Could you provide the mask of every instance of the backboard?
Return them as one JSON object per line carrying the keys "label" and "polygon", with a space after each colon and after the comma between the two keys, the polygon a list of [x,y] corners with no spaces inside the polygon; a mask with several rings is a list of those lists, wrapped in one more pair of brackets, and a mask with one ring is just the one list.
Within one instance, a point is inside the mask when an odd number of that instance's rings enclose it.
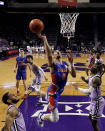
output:
{"label": "backboard", "polygon": [[42,0],[34,0],[34,3],[33,0],[29,1],[31,0],[21,0],[21,3],[20,0],[7,0],[7,11],[10,12],[22,12],[26,13],[24,12],[41,13],[49,13],[66,12],[105,12],[105,2],[102,0],[100,0],[100,2],[97,0],[44,0],[46,1]]}

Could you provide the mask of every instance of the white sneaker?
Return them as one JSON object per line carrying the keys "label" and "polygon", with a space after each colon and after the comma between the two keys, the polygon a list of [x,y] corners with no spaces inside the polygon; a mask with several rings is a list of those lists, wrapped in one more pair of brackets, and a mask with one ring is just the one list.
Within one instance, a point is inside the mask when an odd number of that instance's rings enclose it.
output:
{"label": "white sneaker", "polygon": [[31,85],[30,85],[28,89],[28,90],[32,90],[34,93],[36,91],[35,87]]}
{"label": "white sneaker", "polygon": [[44,120],[41,119],[41,117],[43,114],[44,113],[40,112],[37,119],[37,122],[40,127],[43,127],[44,125]]}

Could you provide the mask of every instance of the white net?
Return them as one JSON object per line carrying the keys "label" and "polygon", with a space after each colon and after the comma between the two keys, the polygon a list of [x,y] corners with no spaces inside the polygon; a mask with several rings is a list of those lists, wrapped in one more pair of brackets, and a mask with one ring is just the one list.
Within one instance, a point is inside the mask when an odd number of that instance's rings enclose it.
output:
{"label": "white net", "polygon": [[68,37],[66,38],[70,39],[70,37],[74,37],[75,29],[75,25],[77,18],[79,14],[80,13],[60,13],[59,16],[60,16],[61,24],[61,28],[60,33],[64,35],[64,37]]}

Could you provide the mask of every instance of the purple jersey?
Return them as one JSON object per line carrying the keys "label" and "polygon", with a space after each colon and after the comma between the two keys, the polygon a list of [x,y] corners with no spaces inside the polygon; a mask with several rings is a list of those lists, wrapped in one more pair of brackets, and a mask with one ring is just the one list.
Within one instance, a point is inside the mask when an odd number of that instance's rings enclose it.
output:
{"label": "purple jersey", "polygon": [[15,118],[13,123],[11,127],[11,131],[26,131],[26,128],[23,116],[22,114],[16,106],[12,105],[11,104],[8,108],[7,112],[12,108],[16,108],[17,109],[19,113],[18,114]]}

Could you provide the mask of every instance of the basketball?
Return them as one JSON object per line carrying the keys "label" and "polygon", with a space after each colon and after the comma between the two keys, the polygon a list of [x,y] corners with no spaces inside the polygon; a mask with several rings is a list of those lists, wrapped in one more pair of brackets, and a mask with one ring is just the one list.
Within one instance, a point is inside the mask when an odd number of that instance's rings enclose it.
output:
{"label": "basketball", "polygon": [[44,23],[39,19],[35,19],[31,20],[31,22],[29,23],[29,27],[31,31],[32,32],[36,34],[38,34],[42,32],[44,28]]}

